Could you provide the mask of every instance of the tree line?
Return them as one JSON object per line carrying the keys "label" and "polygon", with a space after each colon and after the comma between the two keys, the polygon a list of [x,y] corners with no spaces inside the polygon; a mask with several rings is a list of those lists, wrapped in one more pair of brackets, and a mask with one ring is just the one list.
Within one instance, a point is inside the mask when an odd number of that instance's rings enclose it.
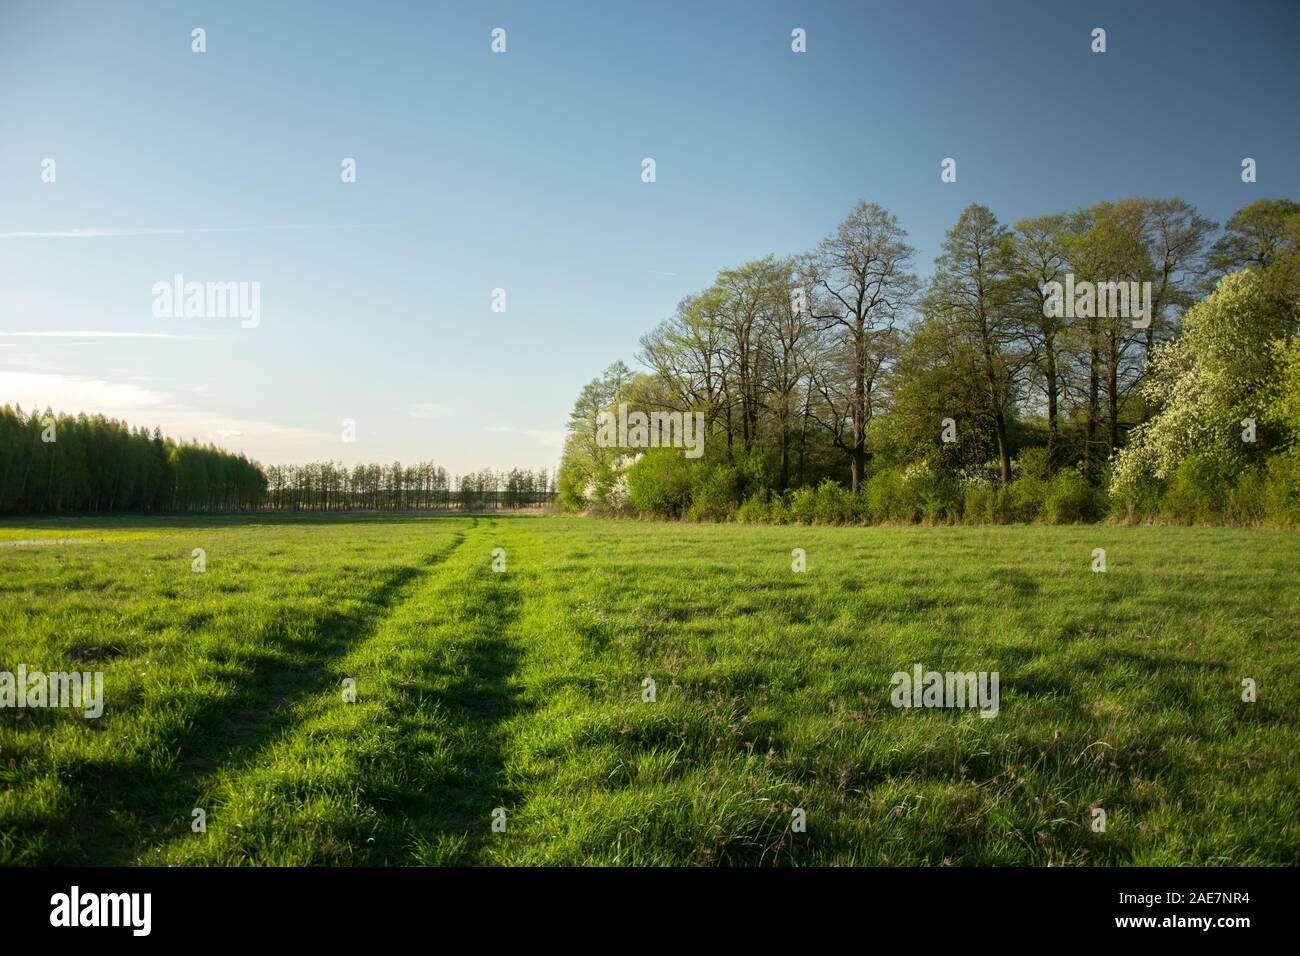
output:
{"label": "tree line", "polygon": [[[1288,386],[1300,298],[1300,203],[1263,199],[1241,208],[1221,229],[1184,199],[1129,198],[1002,224],[987,206],[969,205],[947,233],[932,274],[924,282],[915,271],[915,252],[895,215],[863,201],[813,251],[781,258],[772,255],[720,271],[710,287],[682,299],[672,315],[642,337],[636,358],[643,372],[617,362],[582,389],[572,413],[558,482],[566,506],[722,518],[774,508],[787,516],[796,492],[831,482],[843,486],[846,504],[827,507],[872,518],[962,518],[969,502],[995,519],[1011,515],[1016,481],[1040,482],[1039,499],[1016,512],[1040,517],[1053,481],[1077,518],[1154,507],[1171,482],[1198,481],[1211,499],[1250,469],[1272,468],[1271,493],[1285,511],[1296,487],[1287,467],[1300,423],[1277,393]],[[621,403],[643,411],[703,412],[708,437],[703,461],[685,462],[680,453],[612,448],[600,441],[600,414]],[[1208,376],[1223,379],[1216,406],[1170,413]],[[1170,440],[1173,420],[1198,423],[1200,444]],[[1224,363],[1225,348],[1258,357],[1257,362]],[[1138,465],[1161,442],[1180,451]],[[1241,273],[1249,277],[1222,291],[1226,277]],[[1085,292],[1062,303],[1061,287]],[[914,499],[894,507],[883,502],[899,495]]]}
{"label": "tree line", "polygon": [[521,508],[548,504],[555,496],[555,478],[544,469],[485,470],[455,477],[433,463],[347,466],[330,462],[267,467],[238,454],[195,442],[179,443],[154,431],[97,415],[31,412],[7,405],[0,407],[0,513],[14,514],[274,510],[377,510]]}
{"label": "tree line", "polygon": [[0,513],[162,511],[224,511],[254,508],[262,502],[266,489],[266,477],[257,463],[209,445],[175,442],[156,429],[152,432],[101,416],[56,414],[51,411],[24,413],[20,407],[0,406]]}
{"label": "tree line", "polygon": [[301,465],[271,466],[265,470],[268,484],[265,507],[276,510],[370,510],[483,509],[534,507],[548,504],[555,496],[554,477],[543,468],[533,470],[513,468],[507,472],[487,469],[457,477],[429,461],[403,467],[402,463],[358,465],[352,467],[327,461]]}

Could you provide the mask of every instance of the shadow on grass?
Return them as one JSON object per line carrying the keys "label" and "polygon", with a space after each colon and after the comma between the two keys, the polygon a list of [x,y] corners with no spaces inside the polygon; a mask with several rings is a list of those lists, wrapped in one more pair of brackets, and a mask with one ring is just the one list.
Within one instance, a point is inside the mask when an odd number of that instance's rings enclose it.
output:
{"label": "shadow on grass", "polygon": [[[449,773],[425,776],[387,795],[390,801],[376,840],[382,861],[445,865],[464,865],[482,862],[486,841],[499,837],[490,828],[494,808],[502,807],[508,815],[516,811],[519,794],[505,780],[506,723],[521,710],[521,689],[512,679],[520,667],[522,650],[503,636],[517,618],[521,597],[505,576],[486,572],[466,594],[456,622],[462,637],[456,644],[453,656],[440,660],[438,667],[449,679],[434,697],[438,712],[453,729]],[[399,736],[413,735],[425,726],[427,703],[422,711],[401,716],[396,727]]]}
{"label": "shadow on grass", "polygon": [[[311,630],[309,640],[276,645],[291,654],[309,644],[310,654],[304,662],[290,662],[273,652],[242,660],[249,671],[234,699],[210,700],[132,759],[85,760],[74,763],[64,773],[78,796],[57,815],[33,827],[32,844],[42,848],[35,859],[24,858],[24,863],[115,865],[132,864],[146,848],[166,843],[184,826],[203,778],[216,771],[249,762],[273,736],[291,725],[292,702],[335,687],[329,666],[375,632],[389,610],[400,602],[414,581],[445,561],[465,539],[457,533],[449,546],[420,564],[390,569],[354,609],[326,614]],[[165,754],[179,754],[174,762],[158,761]]]}
{"label": "shadow on grass", "polygon": [[[295,827],[290,809],[321,791],[286,779],[285,820],[254,819],[222,856],[252,863],[284,862],[277,849],[282,834],[294,860],[305,835],[312,843],[310,863],[335,865],[470,864],[481,862],[485,842],[495,836],[490,828],[492,810],[500,806],[513,813],[519,796],[505,785],[505,723],[518,711],[520,690],[513,682],[522,651],[503,636],[516,618],[521,598],[506,575],[492,574],[484,564],[471,577],[452,576],[406,598],[416,603],[408,626],[390,627],[375,653],[386,660],[399,645],[404,657],[399,669],[385,671],[390,690],[380,711],[365,718],[368,729],[381,723],[388,746],[375,747],[346,730],[342,736],[314,723],[310,714],[294,725],[259,717],[252,722],[258,737],[202,779],[195,774],[186,794],[207,792],[224,781],[268,766],[267,731],[288,731],[321,741],[323,760],[342,759],[348,768],[337,784],[326,785],[329,792],[356,801],[350,812],[333,818],[317,843],[310,825],[304,831]],[[419,633],[430,612],[446,615],[432,634]],[[158,842],[177,842],[175,822]],[[367,638],[368,633],[349,643],[349,651]]]}

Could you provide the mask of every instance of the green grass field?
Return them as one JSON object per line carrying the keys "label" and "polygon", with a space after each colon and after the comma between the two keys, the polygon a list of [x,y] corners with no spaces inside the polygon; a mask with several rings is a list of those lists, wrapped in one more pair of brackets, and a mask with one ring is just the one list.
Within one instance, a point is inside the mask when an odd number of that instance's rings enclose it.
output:
{"label": "green grass field", "polygon": [[[0,709],[0,864],[1211,864],[1296,864],[1300,856],[1299,536],[1254,530],[1074,526],[843,528],[714,526],[532,517],[261,517],[17,521],[0,525],[0,669],[104,671],[104,716],[94,721],[63,709]],[[1000,713],[891,707],[889,677],[918,663],[929,669],[1000,672]],[[806,549],[807,572],[792,572],[792,548]],[[207,573],[192,572],[192,548],[206,550]],[[1107,811],[1104,834],[1089,826],[1092,807]],[[1257,681],[1258,701],[1242,702],[1244,677]],[[492,549],[505,548],[506,573],[492,572]],[[1090,570],[1096,547],[1106,549],[1107,573]],[[205,809],[206,833],[191,829],[193,809]],[[656,701],[642,701],[644,677],[656,681]],[[505,833],[491,829],[496,807],[505,808]],[[807,815],[804,833],[790,825],[795,807]],[[355,680],[356,702],[344,701],[344,679]]]}

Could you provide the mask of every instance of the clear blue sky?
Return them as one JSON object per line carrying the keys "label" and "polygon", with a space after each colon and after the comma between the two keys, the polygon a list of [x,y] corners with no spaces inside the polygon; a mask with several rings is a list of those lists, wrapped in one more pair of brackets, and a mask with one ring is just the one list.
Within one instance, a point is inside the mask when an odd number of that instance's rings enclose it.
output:
{"label": "clear blue sky", "polygon": [[[1127,195],[1182,195],[1219,222],[1256,197],[1299,197],[1300,4],[1151,2],[593,3],[5,3],[0,8],[0,401],[101,411],[248,452],[263,461],[433,459],[453,470],[556,464],[565,418],[579,387],[617,357],[632,361],[638,337],[726,265],[811,248],[861,198],[884,204],[909,230],[924,275],[961,207],[978,200],[1005,221]],[[261,325],[243,330],[235,319],[156,319],[151,287],[178,272],[193,280],[261,282]],[[1259,182],[1240,183],[1240,160],[1256,158]],[[340,182],[342,158],[357,158],[358,183]],[[939,182],[942,158],[958,160],[958,182]],[[507,54],[489,52],[492,28],[507,30]],[[790,52],[792,28],[807,29],[807,54]],[[1107,29],[1107,53],[1090,52],[1092,28]],[[641,158],[657,160],[657,183],[641,183]],[[192,28],[207,30],[207,53],[191,53]],[[357,442],[340,441],[341,419],[356,419]],[[506,314],[489,310],[494,287],[506,289]],[[41,183],[42,159],[56,160],[56,183]]]}

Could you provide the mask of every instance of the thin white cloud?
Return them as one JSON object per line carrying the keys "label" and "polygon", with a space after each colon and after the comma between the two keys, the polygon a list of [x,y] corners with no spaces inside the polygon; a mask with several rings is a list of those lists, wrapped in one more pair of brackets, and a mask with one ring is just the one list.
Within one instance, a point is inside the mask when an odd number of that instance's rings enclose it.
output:
{"label": "thin white cloud", "polygon": [[453,417],[456,413],[453,407],[437,403],[417,403],[410,406],[408,413],[409,417],[424,419],[440,419]]}
{"label": "thin white cloud", "polygon": [[199,437],[267,463],[314,460],[334,455],[339,442],[339,434],[234,417],[174,402],[169,393],[119,381],[57,374],[0,370],[0,404],[18,405],[28,410],[50,408],[57,412],[73,414],[83,412],[126,421],[132,426],[159,427],[164,434],[182,442]]}
{"label": "thin white cloud", "polygon": [[565,433],[561,431],[526,429],[513,426],[500,425],[491,427],[491,431],[523,435],[547,447],[559,450],[563,448]]}
{"label": "thin white cloud", "polygon": [[125,417],[123,413],[158,407],[166,402],[167,394],[129,383],[111,382],[98,378],[83,378],[45,373],[0,370],[0,403],[19,404],[28,408],[52,408],[57,411],[72,413],[84,410],[92,412],[99,411],[119,417]]}
{"label": "thin white cloud", "polygon": [[5,364],[11,368],[23,368],[31,370],[46,370],[54,368],[50,362],[29,352],[21,352],[14,357],[6,359]]}
{"label": "thin white cloud", "polygon": [[73,239],[131,237],[146,237],[290,231],[309,231],[347,229],[384,228],[379,224],[350,224],[346,225],[283,225],[232,227],[170,228],[123,227],[87,228],[42,231],[34,230],[0,232],[0,239],[29,238],[62,238]]}
{"label": "thin white cloud", "polygon": [[139,339],[193,340],[207,341],[228,338],[224,335],[182,335],[166,333],[153,333],[122,331],[88,330],[71,330],[67,331],[30,331],[8,332],[0,331],[0,336],[9,337],[53,338],[116,338]]}

